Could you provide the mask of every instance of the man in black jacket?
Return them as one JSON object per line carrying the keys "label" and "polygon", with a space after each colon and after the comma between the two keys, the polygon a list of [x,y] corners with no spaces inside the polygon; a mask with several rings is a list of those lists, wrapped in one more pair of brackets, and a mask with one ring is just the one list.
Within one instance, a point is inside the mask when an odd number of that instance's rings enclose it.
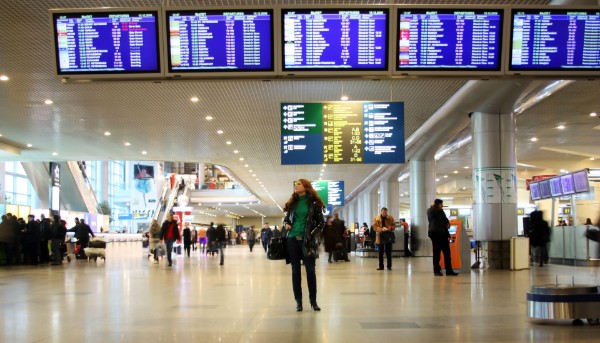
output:
{"label": "man in black jacket", "polygon": [[440,199],[435,199],[434,203],[427,211],[427,215],[429,224],[428,231],[428,235],[432,242],[433,248],[433,267],[435,276],[443,276],[439,262],[440,260],[440,252],[444,253],[444,260],[446,271],[446,275],[450,276],[459,275],[453,271],[452,266],[450,249],[448,240],[450,236],[448,229],[449,229],[449,222],[443,210],[443,201]]}

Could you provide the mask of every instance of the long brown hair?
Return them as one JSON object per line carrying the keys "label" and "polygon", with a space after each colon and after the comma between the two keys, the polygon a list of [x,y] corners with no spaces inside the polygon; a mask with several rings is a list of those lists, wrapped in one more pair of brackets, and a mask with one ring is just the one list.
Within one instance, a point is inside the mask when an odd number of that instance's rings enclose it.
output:
{"label": "long brown hair", "polygon": [[[309,180],[303,179],[296,180],[301,183],[303,187],[304,187],[309,199],[309,202],[315,201],[321,210],[326,207],[316,191],[312,186]],[[286,203],[284,207],[284,212],[287,212],[295,207],[299,200],[299,195],[294,191],[289,199]]]}

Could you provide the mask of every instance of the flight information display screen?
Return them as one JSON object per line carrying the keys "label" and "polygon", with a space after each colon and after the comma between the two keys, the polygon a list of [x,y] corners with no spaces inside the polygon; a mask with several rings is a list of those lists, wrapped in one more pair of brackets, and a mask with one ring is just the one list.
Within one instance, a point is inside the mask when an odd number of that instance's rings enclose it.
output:
{"label": "flight information display screen", "polygon": [[180,11],[172,10],[166,11],[169,36],[168,42],[169,72],[229,71],[274,71],[273,28],[273,10],[264,10],[234,10]]}
{"label": "flight information display screen", "polygon": [[589,182],[588,178],[588,174],[587,170],[580,170],[582,171],[577,171],[572,173],[573,177],[575,192],[579,193],[582,192],[589,192],[590,190]]}
{"label": "flight information display screen", "polygon": [[476,70],[497,71],[501,70],[501,51],[503,16],[503,10],[486,9],[468,10],[434,9],[402,9],[398,10],[396,66],[396,71],[409,70]]}
{"label": "flight information display screen", "polygon": [[54,29],[57,64],[57,71],[58,75],[75,74],[97,74],[106,73],[110,74],[147,73],[161,73],[158,19],[158,11],[137,11],[135,12],[105,12],[53,13],[53,25]]}
{"label": "flight information display screen", "polygon": [[511,52],[509,70],[513,71],[552,70],[600,70],[600,10],[559,10],[555,9],[529,10],[514,9],[511,16]]}
{"label": "flight information display screen", "polygon": [[358,70],[387,71],[389,13],[388,9],[323,9],[317,10],[295,9],[283,9],[282,14],[282,31],[283,71],[302,70]]}
{"label": "flight information display screen", "polygon": [[321,103],[281,103],[281,110],[282,135],[281,144],[281,161],[282,165],[317,164],[369,164],[405,163],[404,118],[404,102],[355,102],[341,101]]}
{"label": "flight information display screen", "polygon": [[550,198],[552,197],[551,193],[550,184],[548,179],[546,179],[539,182],[538,182],[540,190],[540,193],[541,199],[545,199]]}
{"label": "flight information display screen", "polygon": [[540,190],[539,188],[539,184],[537,183],[530,183],[530,191],[531,199],[534,200],[540,200],[541,198]]}

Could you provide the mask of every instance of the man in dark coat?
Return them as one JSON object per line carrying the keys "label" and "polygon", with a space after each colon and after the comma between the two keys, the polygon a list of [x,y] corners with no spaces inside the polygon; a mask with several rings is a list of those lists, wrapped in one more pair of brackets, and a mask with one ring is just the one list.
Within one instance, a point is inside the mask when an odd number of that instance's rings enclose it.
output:
{"label": "man in dark coat", "polygon": [[346,248],[346,244],[344,236],[346,229],[345,225],[345,221],[339,219],[339,215],[338,213],[334,213],[334,218],[332,223],[333,227],[339,238],[339,240],[342,244],[342,252],[341,250],[340,255],[344,260],[344,261],[349,262],[348,254]]}
{"label": "man in dark coat", "polygon": [[267,223],[265,223],[260,233],[261,241],[265,252],[267,252],[268,245],[270,241],[273,236],[273,233]]}
{"label": "man in dark coat", "polygon": [[450,276],[459,275],[453,271],[452,266],[450,248],[448,240],[450,236],[449,230],[449,222],[443,209],[443,201],[440,199],[435,199],[434,203],[427,211],[428,223],[429,221],[428,235],[432,242],[433,248],[433,267],[435,276],[444,276],[441,272],[441,267],[439,263],[440,259],[440,253],[443,253],[446,271],[446,275]]}

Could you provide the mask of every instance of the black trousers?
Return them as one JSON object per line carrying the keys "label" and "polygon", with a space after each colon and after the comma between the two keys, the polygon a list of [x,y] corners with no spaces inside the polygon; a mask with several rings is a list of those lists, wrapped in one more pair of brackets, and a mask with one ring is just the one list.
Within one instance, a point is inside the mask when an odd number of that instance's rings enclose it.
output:
{"label": "black trousers", "polygon": [[190,252],[191,244],[185,244],[184,242],[184,252],[188,255],[186,256],[190,257]]}
{"label": "black trousers", "polygon": [[40,261],[46,263],[50,262],[48,244],[48,240],[44,240],[46,239],[40,241]]}
{"label": "black trousers", "polygon": [[383,269],[384,265],[383,262],[383,258],[384,250],[387,258],[387,268],[392,268],[392,247],[393,243],[385,243],[383,244],[378,244],[379,250],[379,269]]}
{"label": "black trousers", "polygon": [[302,301],[301,272],[301,261],[304,262],[309,293],[309,299],[316,302],[317,288],[315,266],[315,258],[305,258],[303,255],[302,248],[303,240],[297,240],[295,237],[287,238],[287,244],[288,254],[292,268],[292,283],[295,300]]}
{"label": "black trousers", "polygon": [[440,258],[440,253],[443,252],[444,256],[444,261],[447,273],[453,271],[452,268],[451,255],[449,243],[447,237],[441,236],[429,236],[432,242],[433,250],[433,267],[434,273],[441,273]]}

